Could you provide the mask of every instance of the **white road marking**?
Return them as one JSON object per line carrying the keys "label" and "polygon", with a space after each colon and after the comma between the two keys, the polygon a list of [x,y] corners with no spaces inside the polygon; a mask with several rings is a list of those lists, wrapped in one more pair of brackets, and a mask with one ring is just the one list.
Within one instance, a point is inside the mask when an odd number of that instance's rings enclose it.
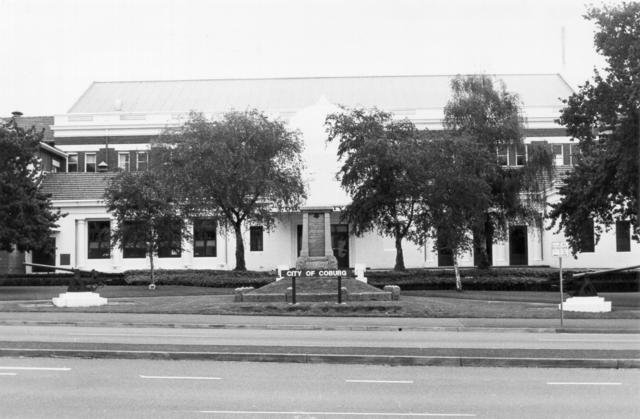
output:
{"label": "white road marking", "polygon": [[395,381],[391,380],[365,380],[351,379],[347,379],[346,382],[351,383],[380,383],[401,384],[413,384],[413,380],[399,380]]}
{"label": "white road marking", "polygon": [[206,410],[199,413],[221,414],[252,415],[299,415],[338,416],[378,416],[401,417],[475,417],[475,414],[457,413],[415,413],[393,412],[324,412],[302,411],[236,411],[214,410]]}
{"label": "white road marking", "polygon": [[620,382],[547,382],[548,385],[622,385],[622,383]]}
{"label": "white road marking", "polygon": [[565,339],[543,338],[539,338],[538,341],[553,342],[585,342],[608,343],[636,343],[640,344],[640,340],[634,339],[575,339],[571,339],[563,338]]}
{"label": "white road marking", "polygon": [[18,374],[15,373],[0,373],[0,376],[14,376]]}
{"label": "white road marking", "polygon": [[0,366],[0,370],[23,370],[44,371],[70,371],[71,369],[72,368],[68,368],[40,367],[18,367],[4,366]]}
{"label": "white road marking", "polygon": [[110,336],[117,337],[165,337],[170,338],[174,337],[181,338],[185,338],[189,337],[194,338],[207,338],[212,337],[207,335],[183,334],[160,334],[126,333],[67,333],[68,336],[102,336],[106,337]]}
{"label": "white road marking", "polygon": [[220,380],[223,378],[219,377],[209,377],[187,376],[153,376],[139,375],[140,378],[147,379],[166,379],[189,380]]}

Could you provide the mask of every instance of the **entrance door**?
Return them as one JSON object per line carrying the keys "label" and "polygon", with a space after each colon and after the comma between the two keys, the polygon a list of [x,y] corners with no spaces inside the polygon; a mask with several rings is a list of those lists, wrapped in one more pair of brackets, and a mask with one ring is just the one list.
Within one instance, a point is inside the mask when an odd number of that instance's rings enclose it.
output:
{"label": "entrance door", "polygon": [[514,226],[510,228],[509,235],[509,261],[510,265],[528,265],[527,226]]}
{"label": "entrance door", "polygon": [[[55,238],[51,237],[47,239],[45,246],[41,249],[35,250],[32,253],[32,263],[42,264],[49,265],[55,265]],[[32,267],[32,272],[50,272],[52,271],[44,268]]]}
{"label": "entrance door", "polygon": [[349,269],[349,233],[347,224],[333,224],[331,227],[331,240],[333,253],[337,260],[339,269]]}
{"label": "entrance door", "polygon": [[438,236],[437,244],[438,252],[438,267],[447,266],[453,266],[454,264],[453,255],[452,250],[445,246],[445,245]]}

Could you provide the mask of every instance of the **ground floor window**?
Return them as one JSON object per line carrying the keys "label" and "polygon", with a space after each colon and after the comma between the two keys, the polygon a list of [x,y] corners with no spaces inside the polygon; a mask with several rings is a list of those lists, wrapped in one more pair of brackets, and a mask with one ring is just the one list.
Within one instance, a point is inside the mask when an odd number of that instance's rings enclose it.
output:
{"label": "ground floor window", "polygon": [[159,233],[158,252],[158,257],[163,258],[176,258],[181,256],[182,244],[182,240],[179,228],[179,224],[171,220],[167,220],[165,224],[166,228]]}
{"label": "ground floor window", "polygon": [[617,221],[616,224],[616,252],[630,252],[630,221]]}
{"label": "ground floor window", "polygon": [[88,259],[106,259],[110,258],[111,245],[110,244],[110,221],[88,221]]}
{"label": "ground floor window", "polygon": [[263,251],[263,226],[250,226],[250,251]]}
{"label": "ground floor window", "polygon": [[592,219],[586,229],[583,241],[582,251],[583,253],[590,252],[595,252],[595,245],[594,224]]}
{"label": "ground floor window", "polygon": [[123,227],[124,231],[123,232],[123,258],[146,258],[146,243],[138,239],[144,234],[142,230],[147,228],[143,223],[126,222]]}
{"label": "ground floor window", "polygon": [[199,219],[194,221],[194,257],[217,257],[216,242],[216,221],[211,219]]}

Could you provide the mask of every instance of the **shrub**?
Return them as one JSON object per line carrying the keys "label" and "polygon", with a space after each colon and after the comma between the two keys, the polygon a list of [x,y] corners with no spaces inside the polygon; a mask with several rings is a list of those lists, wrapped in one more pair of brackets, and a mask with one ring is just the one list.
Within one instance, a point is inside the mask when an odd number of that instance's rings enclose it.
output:
{"label": "shrub", "polygon": [[[155,274],[156,282],[160,285],[182,285],[206,287],[228,288],[253,287],[257,288],[267,284],[275,280],[276,273],[252,271],[205,270],[156,270]],[[124,273],[124,277],[127,284],[138,285],[147,285],[150,281],[150,274],[148,270],[132,270]]]}

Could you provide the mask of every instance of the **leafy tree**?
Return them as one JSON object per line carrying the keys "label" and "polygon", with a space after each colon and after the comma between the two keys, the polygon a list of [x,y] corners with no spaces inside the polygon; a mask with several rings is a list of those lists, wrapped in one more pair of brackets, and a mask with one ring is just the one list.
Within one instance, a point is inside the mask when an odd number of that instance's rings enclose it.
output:
{"label": "leafy tree", "polygon": [[594,234],[592,221],[597,222],[595,236],[597,242],[603,230],[608,228],[618,220],[629,220],[634,228],[634,238],[640,241],[640,227],[638,221],[639,204],[640,118],[640,3],[632,2],[589,9],[584,18],[594,21],[598,28],[594,38],[597,51],[606,58],[607,65],[602,73],[596,70],[592,81],[588,81],[574,94],[564,101],[566,106],[561,112],[559,122],[567,127],[568,134],[578,141],[579,154],[575,156],[574,170],[567,176],[559,191],[562,199],[553,206],[549,215],[553,220],[553,225],[563,230],[574,254],[591,247]]}
{"label": "leafy tree", "polygon": [[57,226],[56,222],[61,216],[59,211],[54,210],[48,196],[40,192],[39,188],[43,179],[40,163],[37,154],[43,133],[37,132],[34,127],[25,130],[17,125],[15,118],[11,118],[8,122],[0,122],[0,250],[13,251],[16,247],[19,251],[46,250],[52,249],[42,249],[43,243],[48,243],[48,238],[53,228]]}
{"label": "leafy tree", "polygon": [[[523,147],[524,123],[519,97],[515,94],[508,92],[502,82],[497,88],[490,77],[485,75],[473,75],[464,77],[458,76],[451,81],[452,97],[444,109],[444,128],[456,135],[462,135],[477,143],[488,154],[496,157],[499,150]],[[543,218],[543,203],[546,199],[545,192],[553,175],[553,159],[550,150],[544,147],[529,147],[529,159],[522,168],[503,167],[495,158],[488,162],[492,169],[485,172],[484,179],[491,187],[491,201],[482,219],[478,219],[472,230],[476,248],[480,253],[479,267],[488,267],[490,263],[488,255],[488,249],[496,238],[503,236],[506,232],[505,228],[510,220],[519,220],[541,226]]]}
{"label": "leafy tree", "polygon": [[352,201],[346,208],[343,214],[344,219],[353,225],[355,234],[359,235],[377,229],[381,234],[395,238],[396,256],[394,270],[405,270],[402,246],[402,239],[416,239],[416,234],[414,222],[419,202],[415,187],[418,161],[416,152],[418,133],[413,123],[407,120],[394,121],[390,113],[379,110],[351,109],[343,108],[342,112],[329,115],[326,120],[328,141],[338,140],[338,159],[345,159],[338,174],[342,187],[350,194]]}
{"label": "leafy tree", "polygon": [[149,258],[151,284],[155,284],[154,257],[162,247],[174,252],[182,249],[182,239],[188,239],[190,234],[185,218],[187,213],[179,195],[172,188],[169,182],[153,170],[141,172],[129,172],[123,171],[113,178],[105,193],[105,202],[108,210],[116,219],[116,228],[111,233],[111,239],[113,246],[117,246],[124,250],[126,246],[144,249]]}
{"label": "leafy tree", "polygon": [[274,224],[274,212],[296,209],[305,195],[302,173],[303,166],[301,154],[303,145],[298,132],[288,130],[281,121],[271,120],[264,114],[256,110],[242,112],[236,111],[228,112],[219,120],[207,120],[203,115],[192,113],[189,120],[180,128],[167,132],[154,147],[160,154],[172,179],[179,184],[185,200],[195,209],[202,213],[215,215],[219,221],[234,230],[236,239],[236,270],[246,270],[242,232],[243,225],[249,223],[259,223],[269,228]]}
{"label": "leafy tree", "polygon": [[474,242],[471,231],[478,223],[482,222],[491,202],[491,187],[486,179],[495,168],[492,163],[496,158],[475,142],[463,137],[452,137],[441,133],[429,137],[417,151],[421,154],[421,166],[423,170],[421,177],[424,181],[416,185],[419,189],[423,200],[416,221],[424,235],[433,239],[435,251],[448,249],[452,252],[456,279],[456,289],[462,292],[462,287],[457,260],[460,255],[473,249]]}

